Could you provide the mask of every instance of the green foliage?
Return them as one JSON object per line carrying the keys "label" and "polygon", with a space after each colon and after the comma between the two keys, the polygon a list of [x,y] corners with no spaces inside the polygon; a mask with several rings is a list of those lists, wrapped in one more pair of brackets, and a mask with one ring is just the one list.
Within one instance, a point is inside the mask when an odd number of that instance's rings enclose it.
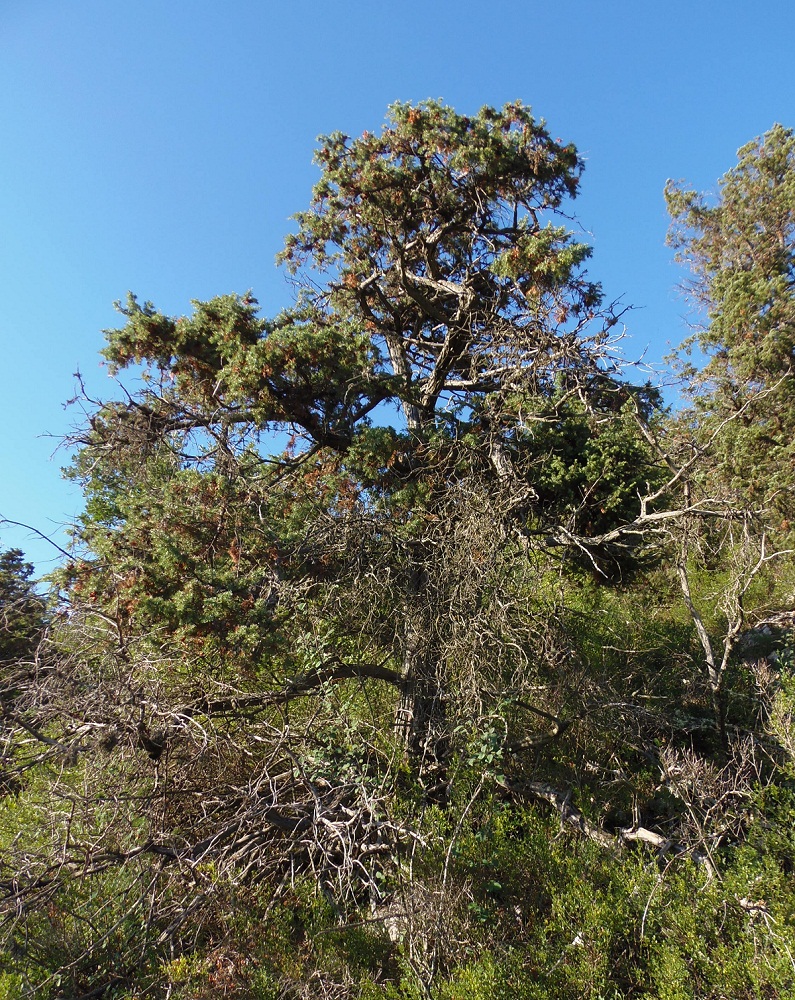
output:
{"label": "green foliage", "polygon": [[776,655],[779,670],[776,687],[772,695],[768,724],[771,733],[778,742],[784,754],[783,767],[790,778],[795,779],[795,641],[795,634],[791,631],[786,633]]}
{"label": "green foliage", "polygon": [[18,975],[0,972],[0,1000],[20,1000],[24,992],[24,982],[22,977]]}
{"label": "green foliage", "polygon": [[45,603],[35,590],[35,583],[32,579],[33,566],[25,562],[23,553],[16,548],[0,553],[0,663],[9,663],[31,656],[43,629],[45,618]]}
{"label": "green foliage", "polygon": [[711,206],[703,196],[669,182],[665,195],[674,221],[670,241],[695,275],[692,289],[696,303],[706,311],[709,320],[696,339],[709,358],[706,368],[693,375],[692,386],[705,438],[721,420],[733,418],[715,446],[724,476],[733,487],[748,490],[755,499],[777,497],[779,504],[788,515],[791,503],[792,443],[795,439],[792,368],[795,346],[795,138],[791,130],[778,125],[738,150],[738,163],[720,180],[718,202]]}
{"label": "green foliage", "polygon": [[[636,515],[638,498],[661,488],[668,477],[639,433],[636,419],[639,412],[649,415],[659,403],[658,394],[650,387],[633,391],[612,387],[607,389],[601,410],[595,413],[576,402],[567,402],[555,409],[553,416],[527,428],[520,447],[528,460],[537,462],[536,485],[546,516],[556,515],[569,531],[581,537],[593,538],[609,532],[617,526],[631,522]],[[633,553],[632,540],[620,538],[618,545],[589,547],[589,555],[580,550],[567,553],[568,557],[591,571],[597,566],[600,572],[619,579],[654,559],[657,553],[637,536],[637,553]],[[611,419],[603,415],[612,408],[614,412]]]}

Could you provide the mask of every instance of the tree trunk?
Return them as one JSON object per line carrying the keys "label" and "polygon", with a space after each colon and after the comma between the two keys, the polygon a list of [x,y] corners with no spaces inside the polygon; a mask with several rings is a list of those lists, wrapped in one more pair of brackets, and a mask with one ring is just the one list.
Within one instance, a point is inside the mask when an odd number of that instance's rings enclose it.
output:
{"label": "tree trunk", "polygon": [[412,574],[408,591],[402,658],[403,689],[396,715],[396,730],[404,747],[407,759],[412,769],[428,790],[444,787],[450,750],[443,667],[431,617],[427,610],[429,603],[428,585],[425,572],[418,568]]}

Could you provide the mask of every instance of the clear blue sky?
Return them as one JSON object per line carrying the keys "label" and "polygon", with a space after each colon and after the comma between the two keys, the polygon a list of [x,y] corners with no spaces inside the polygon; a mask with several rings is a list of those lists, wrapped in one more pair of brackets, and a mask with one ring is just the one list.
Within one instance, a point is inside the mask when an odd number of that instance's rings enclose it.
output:
{"label": "clear blue sky", "polygon": [[[93,393],[111,395],[114,387],[97,363],[103,330],[117,321],[111,304],[130,289],[168,312],[186,313],[191,299],[252,288],[268,314],[289,303],[290,289],[273,262],[294,212],[306,207],[317,173],[311,162],[315,136],[338,128],[350,134],[378,129],[388,103],[440,97],[463,113],[521,98],[548,121],[552,134],[576,143],[588,164],[576,213],[596,248],[589,270],[611,296],[640,307],[629,316],[630,353],[657,361],[685,336],[685,305],[674,288],[681,277],[664,245],[667,222],[662,193],[666,177],[682,178],[706,190],[733,164],[737,148],[778,121],[795,127],[795,85],[792,74],[793,0],[699,0],[640,3],[635,0],[569,0],[565,2],[410,0],[390,5],[338,0],[186,0],[182,3],[145,0],[1,0],[0,5],[0,332],[3,360],[0,514],[54,532],[80,509],[80,496],[59,477],[68,455],[54,452],[58,439],[81,414],[62,405],[74,393],[73,371],[82,370]],[[46,573],[53,553],[25,531],[1,530],[0,546],[19,545]]]}

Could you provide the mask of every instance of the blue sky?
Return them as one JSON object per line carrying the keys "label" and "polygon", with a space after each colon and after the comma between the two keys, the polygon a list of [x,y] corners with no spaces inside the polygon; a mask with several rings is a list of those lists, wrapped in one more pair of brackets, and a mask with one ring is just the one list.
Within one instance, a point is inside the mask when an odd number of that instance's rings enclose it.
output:
{"label": "blue sky", "polygon": [[[80,496],[59,475],[68,457],[56,443],[81,414],[62,405],[74,394],[73,374],[79,367],[92,393],[109,396],[114,387],[97,362],[104,329],[117,323],[112,304],[129,290],[174,314],[187,312],[191,299],[252,288],[267,315],[290,302],[290,287],[273,263],[294,212],[306,207],[317,173],[311,162],[316,135],[338,129],[353,135],[378,128],[391,101],[441,98],[463,113],[521,98],[546,120],[554,136],[575,142],[588,163],[576,215],[595,246],[589,270],[610,296],[631,305],[627,353],[657,361],[686,336],[685,304],[675,289],[681,276],[664,244],[667,222],[662,192],[667,177],[681,178],[706,191],[733,164],[737,148],[778,121],[795,127],[791,48],[795,19],[793,0],[628,2],[623,0],[549,2],[409,0],[391,6],[360,2],[193,0],[169,4],[147,0],[1,0],[0,17],[0,334],[3,355],[0,515],[29,523],[63,543],[62,527],[80,510]],[[55,553],[28,532],[1,528],[0,546],[20,545],[45,573]]]}

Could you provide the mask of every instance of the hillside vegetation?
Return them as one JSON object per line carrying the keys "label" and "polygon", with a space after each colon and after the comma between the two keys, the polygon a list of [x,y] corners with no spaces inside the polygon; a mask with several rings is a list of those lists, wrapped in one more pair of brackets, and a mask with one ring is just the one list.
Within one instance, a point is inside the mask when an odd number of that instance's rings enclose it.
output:
{"label": "hillside vegetation", "polygon": [[130,295],[102,354],[119,381],[116,399],[82,399],[87,419],[70,443],[86,506],[45,602],[20,551],[0,558],[0,915],[0,998],[198,998],[448,1000],[795,998],[795,381],[795,137],[779,125],[741,150],[715,201],[670,184],[671,241],[688,272],[701,326],[675,362],[684,405],[671,412],[643,369],[622,356],[623,308],[606,302],[571,218],[583,161],[519,103],[466,117],[430,102],[394,105],[380,134],[323,136],[316,154],[321,176],[280,257],[297,290],[293,308],[267,319],[251,293],[195,302],[189,316],[171,317]]}

